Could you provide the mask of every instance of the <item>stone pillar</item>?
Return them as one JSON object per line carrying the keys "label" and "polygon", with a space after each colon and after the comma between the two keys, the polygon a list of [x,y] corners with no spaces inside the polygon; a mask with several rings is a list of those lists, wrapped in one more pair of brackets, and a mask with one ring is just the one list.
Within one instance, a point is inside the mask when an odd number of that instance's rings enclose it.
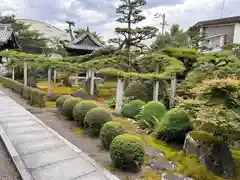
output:
{"label": "stone pillar", "polygon": [[27,86],[27,61],[24,61],[24,86]]}
{"label": "stone pillar", "polygon": [[78,73],[76,73],[75,80],[75,85],[78,85]]}
{"label": "stone pillar", "polygon": [[92,72],[89,74],[91,74],[90,79],[91,77],[90,81],[91,79],[90,86],[90,95],[94,96],[94,84],[95,76],[94,78],[95,74],[94,71],[90,71]]}
{"label": "stone pillar", "polygon": [[123,101],[124,85],[124,79],[120,78],[118,78],[117,89],[116,96],[116,100],[115,113],[120,114],[121,114],[122,104],[123,106]]}
{"label": "stone pillar", "polygon": [[175,99],[176,84],[176,75],[174,72],[171,76],[171,90],[170,94],[169,109],[170,109],[174,107]]}
{"label": "stone pillar", "polygon": [[220,47],[223,47],[224,45],[224,40],[225,42],[224,37],[224,35],[221,35],[220,40]]}
{"label": "stone pillar", "polygon": [[[153,91],[153,99],[154,101],[158,101],[158,97],[159,93],[158,95],[159,91],[159,80],[155,80],[154,82]],[[159,64],[158,66],[157,64],[155,73],[158,74],[159,72]]]}
{"label": "stone pillar", "polygon": [[15,70],[16,69],[12,68],[12,80],[15,80]]}
{"label": "stone pillar", "polygon": [[51,68],[49,68],[48,71],[48,96],[52,95],[51,94]]}
{"label": "stone pillar", "polygon": [[54,83],[56,83],[57,76],[57,72],[54,68]]}

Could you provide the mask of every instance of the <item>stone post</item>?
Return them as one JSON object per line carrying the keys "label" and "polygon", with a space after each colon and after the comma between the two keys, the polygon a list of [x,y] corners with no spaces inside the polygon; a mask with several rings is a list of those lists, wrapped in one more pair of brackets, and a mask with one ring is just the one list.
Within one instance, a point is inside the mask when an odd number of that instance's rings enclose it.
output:
{"label": "stone post", "polygon": [[15,80],[15,69],[13,67],[12,72],[12,80]]}
{"label": "stone post", "polygon": [[[158,97],[159,93],[158,95],[159,91],[159,80],[157,80],[159,79],[155,80],[154,84],[155,83],[153,87],[153,99],[154,101],[158,101]],[[159,72],[159,64],[157,64],[155,73],[158,74]]]}
{"label": "stone post", "polygon": [[24,86],[27,86],[27,61],[24,61]]}
{"label": "stone post", "polygon": [[171,76],[171,90],[170,94],[169,109],[170,109],[174,107],[175,99],[176,84],[176,75],[174,72]]}
{"label": "stone post", "polygon": [[78,73],[76,73],[75,81],[75,85],[78,85]]}
{"label": "stone post", "polygon": [[94,84],[95,76],[94,78],[95,74],[94,71],[90,71],[92,72],[89,74],[91,74],[90,79],[91,77],[90,81],[91,79],[90,84],[90,95],[94,96]]}
{"label": "stone post", "polygon": [[57,76],[57,72],[54,68],[54,83],[56,83]]}
{"label": "stone post", "polygon": [[49,68],[48,71],[48,96],[52,95],[51,94],[51,68]]}
{"label": "stone post", "polygon": [[122,104],[123,106],[123,101],[124,85],[124,79],[120,78],[118,78],[117,87],[116,98],[115,113],[120,114],[121,114]]}

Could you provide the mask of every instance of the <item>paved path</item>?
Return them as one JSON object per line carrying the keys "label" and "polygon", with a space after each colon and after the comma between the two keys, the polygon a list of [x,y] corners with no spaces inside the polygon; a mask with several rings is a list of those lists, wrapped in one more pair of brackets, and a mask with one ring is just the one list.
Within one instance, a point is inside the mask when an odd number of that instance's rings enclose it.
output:
{"label": "paved path", "polygon": [[23,180],[119,180],[118,178],[106,170],[98,166],[91,158],[53,130],[45,125],[45,124],[10,98],[0,93],[0,135],[12,158]]}

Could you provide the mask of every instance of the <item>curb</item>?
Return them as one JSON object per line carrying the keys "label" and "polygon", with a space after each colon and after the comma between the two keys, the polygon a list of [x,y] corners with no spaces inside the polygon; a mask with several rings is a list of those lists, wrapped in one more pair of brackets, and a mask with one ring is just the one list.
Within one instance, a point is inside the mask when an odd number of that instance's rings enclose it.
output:
{"label": "curb", "polygon": [[18,172],[21,177],[22,180],[34,180],[32,176],[28,171],[25,165],[25,164],[21,158],[13,145],[11,141],[5,132],[1,125],[0,126],[0,137],[10,157]]}

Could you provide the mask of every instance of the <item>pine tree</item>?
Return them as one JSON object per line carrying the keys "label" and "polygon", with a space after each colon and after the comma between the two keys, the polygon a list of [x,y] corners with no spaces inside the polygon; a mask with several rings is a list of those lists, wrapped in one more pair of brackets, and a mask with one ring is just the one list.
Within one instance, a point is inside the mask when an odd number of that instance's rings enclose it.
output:
{"label": "pine tree", "polygon": [[133,28],[133,25],[138,23],[142,21],[147,18],[145,16],[141,15],[142,10],[140,8],[147,4],[145,0],[119,0],[123,3],[116,9],[116,13],[122,15],[121,17],[117,19],[118,22],[127,24],[127,28],[121,28],[119,27],[115,28],[115,32],[119,35],[123,36],[124,38],[123,39],[119,38],[109,39],[110,42],[119,44],[119,48],[121,49],[124,47],[129,50],[132,46],[137,47],[142,49],[144,46],[141,42],[148,39],[155,37],[158,30],[157,28],[150,26],[146,26],[141,28],[139,27]]}

